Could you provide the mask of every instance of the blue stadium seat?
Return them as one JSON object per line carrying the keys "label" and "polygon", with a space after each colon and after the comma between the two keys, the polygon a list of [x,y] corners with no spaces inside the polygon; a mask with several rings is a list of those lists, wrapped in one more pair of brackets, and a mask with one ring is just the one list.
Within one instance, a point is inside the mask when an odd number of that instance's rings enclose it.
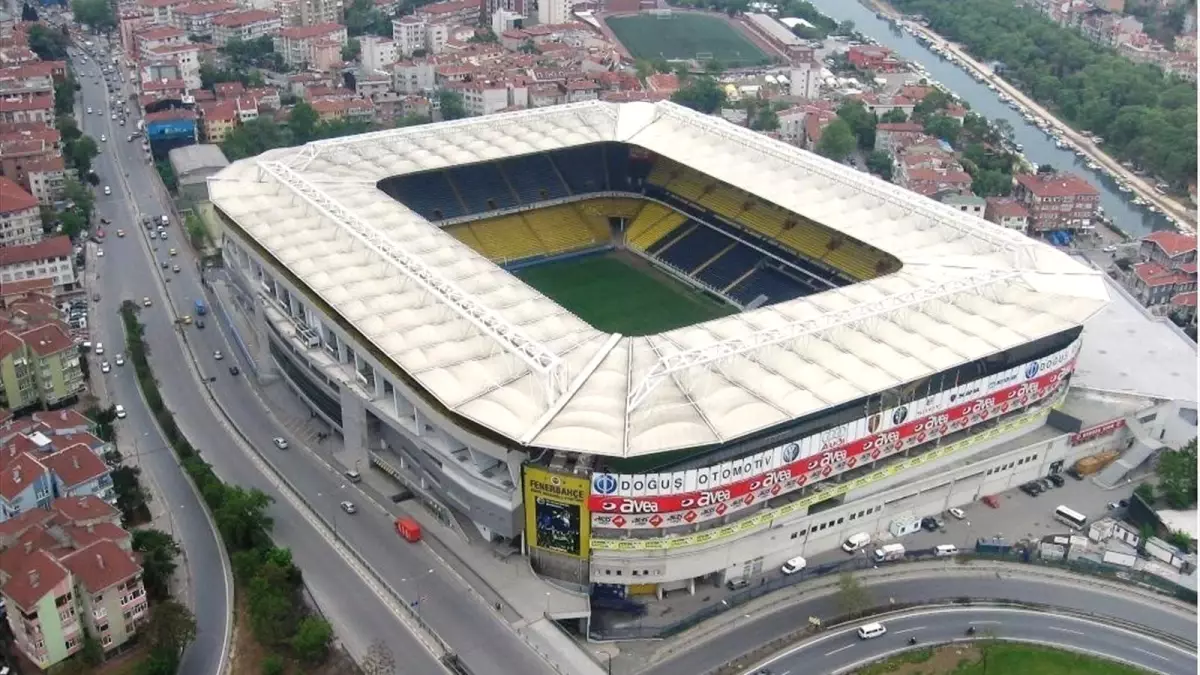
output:
{"label": "blue stadium seat", "polygon": [[382,182],[380,186],[385,192],[428,220],[434,221],[466,215],[462,203],[458,198],[444,171],[434,171],[402,176],[391,180]]}
{"label": "blue stadium seat", "polygon": [[589,145],[555,151],[550,158],[566,182],[572,194],[584,194],[606,190],[604,157],[601,145]]}
{"label": "blue stadium seat", "polygon": [[715,289],[722,290],[744,275],[762,260],[763,254],[743,244],[738,243],[694,275],[700,280]]}
{"label": "blue stadium seat", "polygon": [[501,170],[511,185],[521,203],[531,204],[564,197],[569,194],[565,185],[546,154],[534,154],[516,157],[499,162]]}
{"label": "blue stadium seat", "polygon": [[743,305],[749,304],[761,295],[768,297],[767,304],[774,304],[814,293],[811,287],[807,288],[799,282],[768,267],[761,267],[728,291],[728,295],[736,301]]}
{"label": "blue stadium seat", "polygon": [[729,237],[709,227],[701,225],[692,228],[670,245],[665,247],[655,257],[685,272],[690,272],[708,261],[734,241]]}
{"label": "blue stadium seat", "polygon": [[629,164],[630,160],[629,145],[615,143],[607,143],[604,148],[608,190],[629,190]]}
{"label": "blue stadium seat", "polygon": [[497,166],[491,162],[457,167],[450,171],[450,179],[467,209],[469,213],[481,213],[516,206],[517,202],[515,195]]}

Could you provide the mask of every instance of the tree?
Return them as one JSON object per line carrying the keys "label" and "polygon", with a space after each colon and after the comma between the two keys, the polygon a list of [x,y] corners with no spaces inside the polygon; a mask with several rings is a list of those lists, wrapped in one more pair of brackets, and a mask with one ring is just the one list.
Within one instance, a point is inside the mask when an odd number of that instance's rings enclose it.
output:
{"label": "tree", "polygon": [[866,166],[870,172],[888,181],[893,180],[894,164],[891,155],[884,151],[873,151],[866,157]]}
{"label": "tree", "polygon": [[190,610],[182,604],[174,600],[166,600],[151,607],[148,621],[142,631],[143,638],[150,647],[152,651],[173,656],[177,660],[189,644],[196,638],[196,622]]}
{"label": "tree", "polygon": [[87,418],[91,420],[94,424],[92,431],[97,437],[106,442],[114,442],[116,437],[114,425],[116,414],[115,406],[110,405],[108,408],[103,408],[93,405],[86,409],[84,413]]}
{"label": "tree", "polygon": [[306,143],[316,138],[316,128],[319,121],[319,115],[311,105],[306,102],[299,102],[289,113],[287,125],[292,135],[293,140],[297,145]]}
{"label": "tree", "polygon": [[848,615],[857,615],[870,607],[871,600],[868,592],[851,573],[844,573],[839,576],[838,584],[837,601],[842,611]]}
{"label": "tree", "polygon": [[332,638],[332,627],[327,621],[319,617],[309,616],[301,620],[294,635],[290,641],[292,649],[299,659],[310,664],[318,664],[326,658]]}
{"label": "tree", "polygon": [[957,144],[959,134],[962,128],[961,124],[955,119],[944,115],[935,115],[925,117],[924,129],[926,133],[934,137],[944,140],[952,146]]}
{"label": "tree", "polygon": [[842,161],[853,152],[857,142],[850,125],[844,120],[839,118],[833,121],[825,127],[817,144],[817,152],[823,156],[838,161]]}
{"label": "tree", "polygon": [[142,554],[143,581],[151,601],[157,602],[166,599],[170,594],[170,581],[178,566],[176,560],[181,550],[171,535],[155,529],[141,529],[134,531],[132,538],[132,549]]}
{"label": "tree", "polygon": [[264,657],[261,666],[261,675],[284,675],[286,671],[286,664],[281,656],[274,654],[269,654]]}
{"label": "tree", "polygon": [[864,150],[868,150],[874,147],[877,119],[875,115],[867,110],[862,102],[857,100],[849,100],[837,109],[837,115],[849,125],[857,141],[858,147]]}
{"label": "tree", "polygon": [[1133,492],[1140,497],[1149,505],[1153,504],[1157,496],[1155,492],[1154,487],[1151,483],[1141,483]]}
{"label": "tree", "polygon": [[93,192],[87,187],[73,178],[68,177],[64,182],[64,198],[71,209],[77,212],[82,217],[85,228],[92,214],[95,198]]}
{"label": "tree", "polygon": [[773,131],[778,129],[780,125],[778,115],[772,107],[766,107],[759,110],[753,122],[753,128],[760,131]]}
{"label": "tree", "polygon": [[899,108],[893,108],[882,116],[879,121],[886,123],[902,123],[907,121],[907,116],[903,109]]}
{"label": "tree", "polygon": [[127,523],[140,523],[148,517],[148,507],[149,495],[140,483],[141,468],[137,467],[123,466],[112,471],[110,475],[112,479],[114,492],[116,496],[116,504],[122,515],[122,519]]}
{"label": "tree", "polygon": [[110,31],[116,27],[116,21],[112,7],[106,0],[72,0],[71,7],[76,20],[85,25],[95,32]]}
{"label": "tree", "polygon": [[268,117],[262,116],[244,123],[227,135],[221,146],[224,153],[231,161],[254,156],[271,149],[292,145],[292,136],[289,129],[281,127]]}
{"label": "tree", "polygon": [[29,28],[27,35],[29,48],[43,60],[61,60],[67,57],[67,37],[60,31],[54,30],[44,25],[36,23]]}
{"label": "tree", "polygon": [[67,144],[66,151],[68,161],[82,175],[91,172],[92,161],[99,153],[98,145],[91,136],[81,136],[71,143]]}
{"label": "tree", "polygon": [[295,604],[291,596],[294,589],[287,583],[287,572],[272,562],[267,562],[261,566],[248,585],[247,596],[251,627],[259,641],[268,645],[282,644],[295,633],[294,629],[297,619]]}
{"label": "tree", "polygon": [[468,114],[463,97],[459,92],[447,89],[443,89],[438,92],[438,97],[441,114],[443,120],[453,120],[465,118]]}
{"label": "tree", "polygon": [[55,111],[56,115],[69,115],[73,112],[75,100],[75,93],[77,84],[73,78],[69,76],[62,81],[54,83],[54,93]]}
{"label": "tree", "polygon": [[232,550],[243,550],[269,545],[268,535],[273,525],[272,519],[266,515],[266,510],[273,500],[270,496],[258,489],[247,489],[240,486],[227,486],[220,503],[215,510],[214,518],[225,542]]}
{"label": "tree", "polygon": [[341,60],[348,63],[358,59],[361,54],[361,42],[356,38],[350,38],[342,48],[341,53]]}
{"label": "tree", "polygon": [[995,196],[1007,196],[1011,194],[1013,187],[1013,179],[1011,174],[992,169],[978,170],[973,176],[972,185],[972,192],[978,196],[984,197]]}
{"label": "tree", "polygon": [[1157,488],[1164,501],[1173,509],[1189,509],[1197,503],[1197,444],[1194,438],[1189,444],[1177,450],[1165,450],[1159,455],[1156,473],[1159,480]]}
{"label": "tree", "polygon": [[385,643],[380,640],[376,640],[370,645],[361,665],[364,675],[396,675],[396,661],[394,655]]}
{"label": "tree", "polygon": [[713,77],[703,76],[692,79],[683,87],[678,90],[672,95],[671,100],[676,103],[705,114],[712,114],[716,112],[724,105],[726,97],[724,91]]}

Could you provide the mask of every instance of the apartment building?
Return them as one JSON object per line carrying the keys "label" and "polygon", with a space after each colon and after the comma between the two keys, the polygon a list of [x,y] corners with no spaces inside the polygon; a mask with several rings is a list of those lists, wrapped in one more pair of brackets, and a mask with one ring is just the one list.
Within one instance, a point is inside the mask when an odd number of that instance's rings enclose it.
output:
{"label": "apartment building", "polygon": [[277,12],[253,9],[228,13],[212,18],[212,28],[213,44],[219,47],[223,47],[232,39],[238,39],[244,41],[254,40],[264,36],[269,36],[273,37],[278,34],[282,27],[281,17]]}
{"label": "apartment building", "polygon": [[27,161],[23,167],[25,180],[22,184],[37,201],[41,206],[51,206],[63,197],[66,179],[66,169],[64,159],[60,156],[52,156],[32,159]]}
{"label": "apartment building", "polygon": [[5,67],[0,67],[0,97],[18,95],[53,94],[55,82],[64,79],[66,75],[66,67],[64,61],[41,61],[37,62]]}
{"label": "apartment building", "polygon": [[1011,197],[987,197],[984,215],[985,219],[1007,228],[1017,230],[1023,233],[1027,231],[1029,220],[1029,212],[1021,202]]}
{"label": "apartment building", "polygon": [[216,101],[203,103],[197,106],[200,112],[201,118],[200,131],[204,143],[219,144],[236,128],[239,122],[237,107],[233,101]]}
{"label": "apartment building", "polygon": [[524,82],[514,81],[472,80],[474,81],[448,84],[446,88],[456,90],[462,95],[465,108],[471,116],[490,115],[512,107],[523,108],[529,107],[529,90]]}
{"label": "apartment building", "polygon": [[139,8],[145,13],[150,15],[151,23],[162,25],[170,25],[174,9],[192,2],[195,0],[139,0]]}
{"label": "apartment building", "polygon": [[190,43],[163,45],[148,49],[142,56],[142,72],[152,75],[149,79],[161,79],[164,68],[169,71],[171,66],[175,66],[174,75],[170,79],[181,79],[188,90],[199,89],[202,85],[200,74],[201,61],[204,50],[211,49],[209,45]]}
{"label": "apartment building", "polygon": [[79,290],[72,258],[72,247],[69,238],[64,235],[43,240],[38,243],[0,248],[0,285],[9,282],[36,279],[48,279],[52,280],[56,294],[70,293]]}
{"label": "apartment building", "polygon": [[344,4],[341,0],[275,0],[274,10],[279,14],[284,27],[307,27],[340,22],[343,16]]}
{"label": "apartment building", "polygon": [[0,97],[0,124],[12,124],[35,123],[47,126],[52,126],[54,121],[54,98],[52,94],[19,94]]}
{"label": "apartment building", "polygon": [[29,164],[42,160],[61,157],[61,136],[57,129],[38,123],[0,125],[0,175],[15,182],[41,200],[41,196],[33,189],[28,177]]}
{"label": "apartment building", "polygon": [[42,230],[38,200],[26,191],[17,183],[5,177],[0,177],[0,247],[34,244],[42,238]]}
{"label": "apartment building", "polygon": [[922,124],[914,122],[879,122],[876,127],[874,150],[894,155],[898,153],[900,149],[920,140],[925,136]]}
{"label": "apartment building", "polygon": [[322,60],[319,50],[329,43],[335,43],[339,48],[347,42],[347,32],[345,26],[335,23],[325,23],[317,25],[283,28],[274,39],[275,51],[280,54],[287,65],[294,68],[303,68]]}
{"label": "apartment building", "polygon": [[378,36],[363,36],[358,39],[361,48],[360,57],[360,62],[365,71],[382,71],[398,60],[398,53],[396,40]]}
{"label": "apartment building", "polygon": [[213,21],[216,17],[239,10],[237,5],[231,2],[199,2],[175,7],[172,12],[171,25],[183,31],[189,36],[211,36],[213,32]]}
{"label": "apartment building", "polygon": [[85,632],[96,638],[107,652],[129,641],[148,614],[147,598],[141,578],[142,569],[131,549],[131,535],[120,527],[117,509],[95,497],[55,499],[47,508],[32,509],[0,525],[0,593],[8,607],[7,618],[17,649],[43,671],[82,650]]}
{"label": "apartment building", "polygon": [[28,329],[8,329],[0,332],[0,407],[16,411],[37,407],[49,407],[69,402],[86,389],[82,373],[78,348],[60,322],[47,322]]}
{"label": "apartment building", "polygon": [[394,46],[397,56],[401,58],[410,58],[417,50],[426,50],[426,34],[428,25],[426,21],[414,15],[409,15],[392,20]]}
{"label": "apartment building", "polygon": [[482,0],[452,0],[445,2],[439,2],[425,5],[416,9],[414,16],[428,24],[447,25],[462,25],[473,26],[479,23],[483,5]]}
{"label": "apartment building", "polygon": [[436,83],[436,72],[434,64],[423,60],[417,61],[401,61],[394,64],[392,68],[392,89],[399,93],[411,95],[434,90]]}
{"label": "apartment building", "polygon": [[1029,210],[1029,232],[1087,229],[1095,215],[1099,202],[1099,192],[1084,179],[1069,173],[1031,175],[1025,173],[1016,177],[1017,185],[1013,195]]}
{"label": "apartment building", "polygon": [[164,25],[152,25],[133,33],[134,56],[139,59],[146,55],[149,51],[157,48],[181,45],[188,43],[187,32],[176,27]]}
{"label": "apartment building", "polygon": [[571,0],[540,0],[537,4],[538,11],[537,12],[538,23],[544,25],[565,23],[571,19],[571,9],[573,4]]}

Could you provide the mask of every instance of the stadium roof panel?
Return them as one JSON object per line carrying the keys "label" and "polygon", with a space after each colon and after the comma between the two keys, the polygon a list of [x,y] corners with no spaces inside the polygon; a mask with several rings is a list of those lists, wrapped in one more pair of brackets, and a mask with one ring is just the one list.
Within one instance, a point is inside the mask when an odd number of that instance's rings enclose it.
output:
{"label": "stadium roof panel", "polygon": [[[850,169],[730,124],[669,104],[588,102],[323,141],[239,161],[210,179],[211,198],[238,226],[391,361],[447,408],[518,443],[609,456],[633,456],[725,442],[1079,325],[1102,309],[1109,300],[1101,274],[1055,249]],[[377,182],[392,176],[603,141],[629,142],[693,168],[880,249],[902,261],[902,270],[862,283],[651,336],[626,337],[603,334],[377,189]]]}

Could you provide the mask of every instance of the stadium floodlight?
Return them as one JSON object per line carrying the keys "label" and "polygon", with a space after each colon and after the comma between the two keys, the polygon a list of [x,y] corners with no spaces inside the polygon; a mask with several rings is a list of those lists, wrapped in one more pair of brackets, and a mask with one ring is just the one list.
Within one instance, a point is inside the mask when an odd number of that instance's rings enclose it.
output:
{"label": "stadium floodlight", "polygon": [[565,366],[559,357],[546,346],[527,335],[520,327],[505,320],[480,303],[470,294],[435,272],[393,240],[367,224],[288,166],[280,162],[258,162],[259,168],[292,190],[298,196],[325,216],[341,224],[362,243],[379,255],[393,263],[413,281],[520,359],[535,373],[541,377],[550,400],[556,399],[562,392],[566,383]]}
{"label": "stadium floodlight", "polygon": [[896,311],[993,285],[1019,277],[1022,271],[1013,269],[999,269],[982,271],[957,279],[892,295],[840,311],[824,314],[817,318],[805,320],[661,356],[640,381],[629,391],[625,414],[632,414],[663,380],[684,371],[809,336],[844,327]]}

